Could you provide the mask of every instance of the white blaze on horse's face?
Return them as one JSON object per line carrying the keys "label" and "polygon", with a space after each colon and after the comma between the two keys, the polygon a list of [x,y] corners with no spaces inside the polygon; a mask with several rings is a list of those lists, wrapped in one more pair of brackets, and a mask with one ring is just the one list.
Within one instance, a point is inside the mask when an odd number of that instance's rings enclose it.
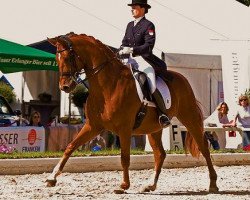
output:
{"label": "white blaze on horse's face", "polygon": [[71,63],[69,58],[70,56],[70,54],[68,50],[64,50],[65,48],[61,46],[57,48],[57,61],[59,69],[60,77],[59,82],[59,86],[60,90],[64,91],[64,92],[68,93],[74,89],[76,85],[75,81],[73,79],[74,72],[72,72],[72,63]]}
{"label": "white blaze on horse's face", "polygon": [[58,61],[60,62],[61,57],[61,53],[58,53]]}

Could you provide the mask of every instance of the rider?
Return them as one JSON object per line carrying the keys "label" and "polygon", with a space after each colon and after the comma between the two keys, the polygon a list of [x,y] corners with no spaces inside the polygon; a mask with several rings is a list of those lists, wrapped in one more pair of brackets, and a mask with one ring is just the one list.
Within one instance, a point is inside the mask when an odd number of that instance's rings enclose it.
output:
{"label": "rider", "polygon": [[160,59],[152,53],[153,48],[155,43],[155,27],[153,23],[145,18],[145,15],[151,7],[151,6],[147,4],[147,0],[132,0],[132,4],[128,4],[132,9],[132,14],[135,20],[130,22],[127,26],[125,35],[122,41],[122,47],[118,54],[123,55],[130,55],[127,62],[135,68],[147,74],[150,90],[153,97],[158,108],[159,118],[159,122],[163,128],[164,127],[168,126],[170,123],[169,119],[166,114],[166,109],[165,104],[160,92],[156,87],[156,82],[155,71],[153,67],[162,67],[166,70],[166,64]]}

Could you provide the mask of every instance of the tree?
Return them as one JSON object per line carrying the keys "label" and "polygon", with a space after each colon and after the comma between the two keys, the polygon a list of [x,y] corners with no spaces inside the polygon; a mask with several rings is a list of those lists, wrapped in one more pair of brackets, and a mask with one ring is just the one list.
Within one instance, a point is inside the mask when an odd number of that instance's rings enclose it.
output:
{"label": "tree", "polygon": [[13,101],[16,99],[16,95],[13,90],[10,86],[3,82],[0,82],[0,95],[2,95],[8,102],[9,103],[15,102]]}
{"label": "tree", "polygon": [[247,6],[250,6],[250,0],[235,0]]}

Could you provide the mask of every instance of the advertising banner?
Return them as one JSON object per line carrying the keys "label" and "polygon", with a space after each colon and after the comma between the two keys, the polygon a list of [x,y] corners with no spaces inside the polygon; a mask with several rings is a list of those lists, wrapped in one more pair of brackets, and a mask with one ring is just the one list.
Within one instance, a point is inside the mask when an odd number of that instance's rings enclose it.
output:
{"label": "advertising banner", "polygon": [[19,152],[44,152],[45,150],[45,129],[42,127],[32,127],[34,126],[21,127],[15,126],[17,127],[1,127],[0,130],[0,144],[4,144],[9,147],[14,147]]}
{"label": "advertising banner", "polygon": [[228,42],[230,41],[223,43],[224,49],[222,52],[222,64],[223,82],[224,98],[225,102],[229,105],[229,111],[230,119],[232,119],[232,115],[236,114],[235,113],[235,109],[238,101],[238,97],[250,88],[250,72],[249,65],[250,63],[249,58],[250,52],[248,48],[249,48],[247,44],[242,44],[237,46],[234,42]]}

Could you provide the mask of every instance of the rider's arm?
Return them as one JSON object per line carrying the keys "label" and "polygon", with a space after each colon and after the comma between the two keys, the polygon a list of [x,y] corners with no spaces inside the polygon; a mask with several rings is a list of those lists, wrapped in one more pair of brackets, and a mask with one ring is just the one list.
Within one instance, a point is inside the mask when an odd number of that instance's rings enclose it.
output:
{"label": "rider's arm", "polygon": [[122,45],[123,47],[126,46],[124,47],[130,46],[129,43],[129,36],[128,35],[130,27],[134,25],[132,23],[134,22],[129,22],[131,23],[128,23],[125,34],[122,41]]}

